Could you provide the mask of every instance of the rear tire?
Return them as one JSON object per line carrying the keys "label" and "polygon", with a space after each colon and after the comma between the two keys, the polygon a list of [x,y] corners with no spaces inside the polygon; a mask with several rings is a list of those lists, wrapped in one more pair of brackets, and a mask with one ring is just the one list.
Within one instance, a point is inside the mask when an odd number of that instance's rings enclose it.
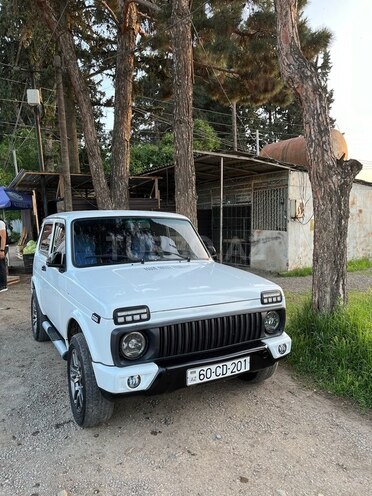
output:
{"label": "rear tire", "polygon": [[70,402],[73,415],[77,424],[83,428],[96,426],[108,420],[112,415],[114,406],[113,402],[104,397],[97,384],[92,365],[92,360],[89,349],[83,334],[80,333],[73,336],[70,343],[68,358],[68,377]]}
{"label": "rear tire", "polygon": [[34,339],[38,342],[43,342],[49,340],[49,336],[48,335],[42,326],[42,323],[44,318],[39,305],[35,291],[32,291],[31,302],[31,323],[32,331]]}
{"label": "rear tire", "polygon": [[247,372],[240,375],[239,378],[243,380],[252,384],[257,384],[261,383],[269,378],[274,375],[278,366],[278,365],[277,361],[275,364],[264,369],[254,372]]}

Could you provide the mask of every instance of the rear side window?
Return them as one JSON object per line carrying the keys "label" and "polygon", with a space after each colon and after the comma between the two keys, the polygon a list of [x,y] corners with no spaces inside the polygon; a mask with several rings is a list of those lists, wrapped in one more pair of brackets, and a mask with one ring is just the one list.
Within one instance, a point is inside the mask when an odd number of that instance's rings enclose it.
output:
{"label": "rear side window", "polygon": [[51,242],[52,233],[53,225],[52,223],[45,223],[44,226],[40,236],[39,250],[43,253],[47,255],[49,253],[49,249]]}

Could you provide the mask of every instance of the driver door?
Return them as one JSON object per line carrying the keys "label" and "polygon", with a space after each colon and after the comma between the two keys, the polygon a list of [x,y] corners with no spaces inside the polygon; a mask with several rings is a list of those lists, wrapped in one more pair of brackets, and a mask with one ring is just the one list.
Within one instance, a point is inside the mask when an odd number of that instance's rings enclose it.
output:
{"label": "driver door", "polygon": [[43,276],[44,281],[42,299],[42,306],[43,310],[52,324],[59,330],[60,324],[61,309],[63,308],[63,304],[65,291],[65,281],[64,272],[59,270],[59,268],[47,266],[47,260],[53,260],[57,252],[62,254],[60,255],[65,258],[65,226],[63,222],[59,221],[54,224],[48,258],[42,266]]}

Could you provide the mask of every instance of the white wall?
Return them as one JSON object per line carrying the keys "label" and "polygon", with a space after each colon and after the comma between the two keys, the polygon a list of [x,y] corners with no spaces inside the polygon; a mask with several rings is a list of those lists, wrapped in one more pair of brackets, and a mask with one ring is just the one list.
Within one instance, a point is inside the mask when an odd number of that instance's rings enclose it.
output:
{"label": "white wall", "polygon": [[370,186],[358,183],[354,183],[350,197],[350,214],[348,232],[348,259],[354,259],[367,258],[372,259],[372,186]]}
{"label": "white wall", "polygon": [[287,271],[288,236],[288,233],[284,231],[273,231],[253,230],[251,238],[251,266],[253,269],[257,269],[275,272]]}
{"label": "white wall", "polygon": [[[251,237],[251,267],[271,271],[283,271],[312,266],[314,225],[312,192],[307,172],[291,171],[288,174],[288,204],[287,231],[275,231],[253,230]],[[354,183],[350,199],[350,212],[348,242],[348,259],[356,259],[365,257],[372,258],[372,186],[358,183]],[[247,179],[240,181],[226,181],[224,191],[224,203],[237,204],[251,204],[254,184],[261,184],[268,188],[287,184],[287,171],[278,171],[278,173],[252,176],[252,179]],[[198,187],[199,208],[209,208],[213,205],[219,205],[219,182]],[[295,200],[297,206],[303,203],[303,216],[295,219],[290,217],[290,208],[291,200]]]}
{"label": "white wall", "polygon": [[[292,171],[289,176],[289,183],[288,198],[293,200],[297,200],[297,204],[302,201],[304,204],[304,218],[294,220],[288,219],[288,270],[292,270],[296,268],[312,266],[314,221],[313,216],[313,205],[310,182],[307,174],[302,172],[294,172]],[[358,259],[366,257],[372,259],[372,186],[358,183],[354,183],[351,191],[350,200],[350,215],[348,227],[348,260],[353,259]]]}
{"label": "white wall", "polygon": [[[288,217],[287,221],[288,237],[288,270],[292,270],[298,268],[312,266],[313,244],[313,234],[314,226],[312,192],[308,174],[305,172],[292,171],[289,173],[288,196]],[[303,216],[292,220],[290,212],[290,206],[291,200],[296,202],[297,207],[303,204]]]}

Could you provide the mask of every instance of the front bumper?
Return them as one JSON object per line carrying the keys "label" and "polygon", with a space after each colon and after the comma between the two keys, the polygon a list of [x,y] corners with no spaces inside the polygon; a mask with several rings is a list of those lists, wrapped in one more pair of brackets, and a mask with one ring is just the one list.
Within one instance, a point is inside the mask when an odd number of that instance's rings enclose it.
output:
{"label": "front bumper", "polygon": [[[140,392],[154,394],[186,387],[186,370],[190,368],[212,365],[221,362],[223,362],[244,356],[250,356],[250,371],[253,372],[271,366],[279,359],[290,353],[291,349],[291,339],[285,332],[281,335],[276,337],[261,340],[259,345],[255,348],[225,355],[210,357],[200,360],[189,361],[175,364],[164,363],[160,362],[142,363],[125,367],[107,366],[100,363],[92,363],[97,383],[100,388],[105,391],[114,394],[131,394]],[[128,386],[128,379],[133,376],[141,376],[141,381],[139,386],[133,389]]]}

